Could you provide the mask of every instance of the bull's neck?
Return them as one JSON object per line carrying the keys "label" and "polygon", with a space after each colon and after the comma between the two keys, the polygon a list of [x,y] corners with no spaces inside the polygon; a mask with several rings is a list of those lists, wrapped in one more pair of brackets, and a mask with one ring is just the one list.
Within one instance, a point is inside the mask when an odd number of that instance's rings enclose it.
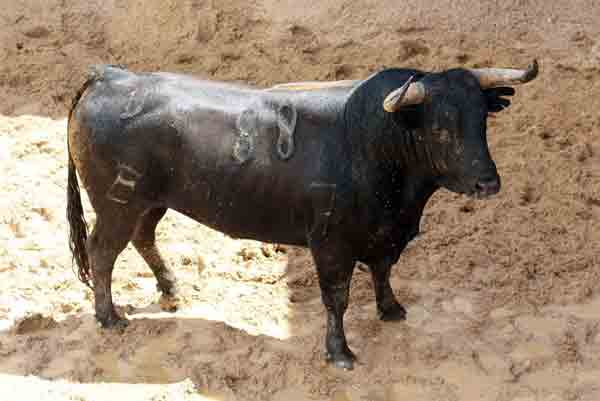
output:
{"label": "bull's neck", "polygon": [[430,166],[431,155],[417,136],[420,132],[400,129],[389,115],[377,130],[351,132],[353,139],[353,178],[357,204],[361,205],[358,220],[376,239],[380,232],[386,233],[385,226],[397,226],[397,230],[407,230],[401,234],[395,231],[395,235],[401,235],[395,240],[406,239],[410,240],[410,233],[418,231],[419,222],[426,204],[432,195],[439,187],[436,183],[436,174]]}

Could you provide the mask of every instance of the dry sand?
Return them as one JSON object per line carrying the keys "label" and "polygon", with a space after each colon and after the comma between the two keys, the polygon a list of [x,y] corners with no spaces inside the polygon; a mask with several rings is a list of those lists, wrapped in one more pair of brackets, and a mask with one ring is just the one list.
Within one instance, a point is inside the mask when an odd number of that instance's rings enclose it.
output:
{"label": "dry sand", "polygon": [[[286,400],[369,401],[472,400],[511,401],[600,399],[600,5],[590,0],[476,2],[441,0],[380,1],[202,0],[123,1],[4,0],[0,13],[0,170],[3,191],[0,200],[0,400]],[[409,246],[391,276],[397,297],[409,308],[407,322],[385,323],[376,320],[374,298],[368,274],[356,270],[346,322],[348,338],[360,361],[353,372],[342,372],[325,365],[322,352],[325,321],[312,261],[303,249],[280,248],[251,241],[236,241],[170,211],[159,227],[159,245],[182,283],[186,305],[176,313],[161,313],[152,273],[130,247],[121,255],[114,273],[114,300],[133,321],[123,334],[99,329],[93,317],[91,292],[74,278],[68,251],[65,215],[66,159],[66,108],[89,63],[123,63],[136,70],[165,70],[193,73],[203,77],[265,85],[286,81],[361,78],[387,65],[437,70],[457,66],[524,66],[537,56],[543,69],[539,80],[519,89],[512,108],[490,121],[489,142],[505,187],[492,201],[475,201],[441,190],[427,206],[420,236]]]}

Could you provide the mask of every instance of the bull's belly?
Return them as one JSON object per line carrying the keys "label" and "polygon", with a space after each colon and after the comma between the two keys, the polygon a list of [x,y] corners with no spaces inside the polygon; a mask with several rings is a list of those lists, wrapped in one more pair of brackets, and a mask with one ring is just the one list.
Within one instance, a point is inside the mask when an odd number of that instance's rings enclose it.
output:
{"label": "bull's belly", "polygon": [[267,242],[301,246],[305,246],[307,242],[307,213],[309,209],[302,200],[289,197],[269,196],[259,191],[246,191],[242,192],[221,190],[216,186],[207,186],[181,191],[170,198],[167,203],[169,207],[209,227],[224,233],[234,238],[249,239]]}
{"label": "bull's belly", "polygon": [[293,158],[283,161],[273,151],[276,141],[269,132],[256,136],[252,157],[242,162],[233,156],[238,133],[226,131],[217,135],[206,130],[186,138],[186,145],[178,155],[179,160],[169,180],[168,201],[170,207],[206,225],[233,237],[294,245],[306,245],[311,206],[310,186],[319,174],[319,163],[312,162],[313,154],[320,153],[305,144],[298,144]]}

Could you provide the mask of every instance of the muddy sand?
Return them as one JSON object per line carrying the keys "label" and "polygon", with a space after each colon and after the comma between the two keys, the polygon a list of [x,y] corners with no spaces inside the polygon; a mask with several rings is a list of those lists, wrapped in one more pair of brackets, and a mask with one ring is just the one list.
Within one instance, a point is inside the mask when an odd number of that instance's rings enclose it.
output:
{"label": "muddy sand", "polygon": [[[459,1],[255,1],[223,0],[153,1],[5,0],[0,13],[0,171],[3,192],[0,198],[0,400],[313,400],[333,401],[468,400],[518,401],[549,400],[600,400],[600,24],[600,5],[590,0],[477,2]],[[512,107],[489,122],[489,143],[503,180],[503,191],[491,200],[479,202],[441,190],[427,206],[420,236],[409,246],[391,275],[395,293],[409,310],[406,322],[388,323],[377,321],[370,276],[356,269],[345,323],[349,344],[360,358],[354,372],[339,371],[325,364],[322,352],[325,318],[312,262],[306,250],[232,239],[170,211],[158,227],[159,246],[182,282],[185,304],[177,313],[161,312],[151,272],[131,247],[117,261],[113,284],[115,301],[132,322],[123,333],[99,329],[93,317],[92,294],[72,273],[65,220],[67,107],[90,63],[122,63],[135,70],[165,70],[191,73],[207,78],[263,85],[292,81],[364,78],[372,72],[391,65],[435,70],[457,66],[524,67],[536,56],[543,72],[536,81],[518,89]],[[93,212],[86,202],[86,216],[93,223]]]}

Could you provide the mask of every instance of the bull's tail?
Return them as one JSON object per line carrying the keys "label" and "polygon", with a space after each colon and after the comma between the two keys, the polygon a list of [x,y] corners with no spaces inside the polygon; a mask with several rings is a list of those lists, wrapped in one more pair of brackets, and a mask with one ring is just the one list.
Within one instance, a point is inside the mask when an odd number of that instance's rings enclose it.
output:
{"label": "bull's tail", "polygon": [[67,211],[67,216],[69,227],[69,246],[75,263],[77,267],[76,273],[80,281],[91,288],[91,271],[86,246],[88,231],[87,223],[84,216],[79,187],[76,174],[75,166],[71,156],[69,154],[68,167]]}
{"label": "bull's tail", "polygon": [[67,213],[67,218],[69,226],[69,247],[74,261],[77,268],[75,272],[80,281],[92,289],[91,278],[91,270],[86,245],[88,234],[88,226],[85,219],[75,165],[70,150],[68,138],[71,127],[71,119],[75,108],[78,102],[89,85],[95,80],[95,76],[90,76],[78,91],[74,97],[68,116],[68,129],[67,140],[68,162]]}

